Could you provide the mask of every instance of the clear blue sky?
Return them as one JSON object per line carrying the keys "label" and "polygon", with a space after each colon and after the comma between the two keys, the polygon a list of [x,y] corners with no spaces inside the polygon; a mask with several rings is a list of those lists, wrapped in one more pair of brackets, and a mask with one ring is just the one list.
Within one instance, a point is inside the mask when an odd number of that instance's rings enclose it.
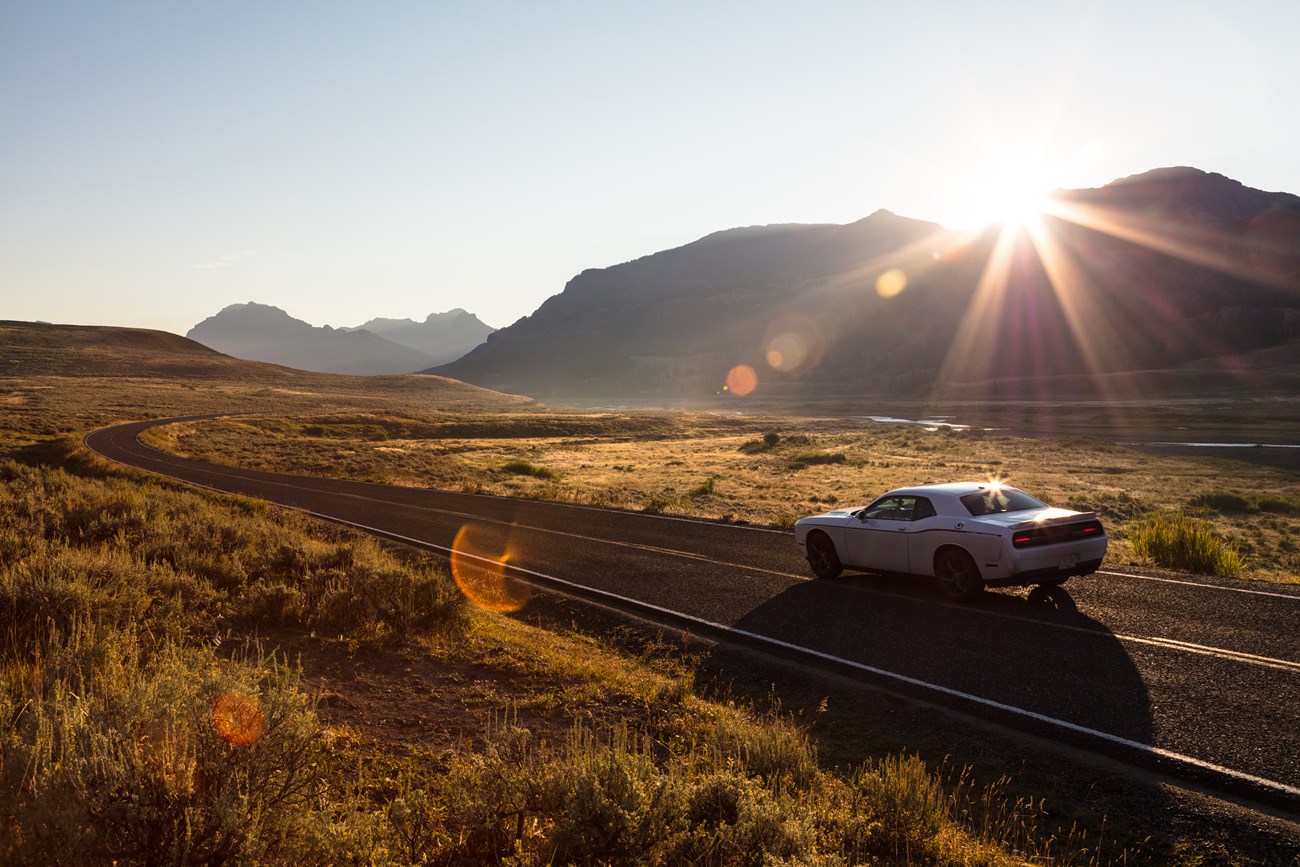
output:
{"label": "clear blue sky", "polygon": [[153,327],[181,333],[230,302],[271,303],[315,324],[353,325],[375,316],[412,317],[463,306],[497,327],[528,314],[582,269],[616,264],[734,226],[784,222],[851,222],[880,208],[953,226],[972,226],[998,212],[996,190],[1018,185],[1093,186],[1159,166],[1194,165],[1263,189],[1300,193],[1300,4],[1276,0],[1075,2],[651,2],[79,2],[0,0],[0,318]]}

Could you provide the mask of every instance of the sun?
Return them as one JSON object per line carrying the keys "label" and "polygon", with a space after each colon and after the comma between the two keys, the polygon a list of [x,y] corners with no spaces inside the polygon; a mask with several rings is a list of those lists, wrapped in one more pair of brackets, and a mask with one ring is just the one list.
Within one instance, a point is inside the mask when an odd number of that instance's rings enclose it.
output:
{"label": "sun", "polygon": [[1050,188],[1041,184],[1027,182],[1010,185],[997,197],[990,207],[994,218],[989,222],[1000,223],[1005,231],[1023,228],[1036,219],[1044,211],[1050,192]]}
{"label": "sun", "polygon": [[969,210],[972,226],[1000,225],[1004,231],[1014,231],[1024,228],[1037,219],[1046,207],[1053,191],[1057,188],[1049,166],[1043,161],[1022,154],[1005,156],[971,178]]}

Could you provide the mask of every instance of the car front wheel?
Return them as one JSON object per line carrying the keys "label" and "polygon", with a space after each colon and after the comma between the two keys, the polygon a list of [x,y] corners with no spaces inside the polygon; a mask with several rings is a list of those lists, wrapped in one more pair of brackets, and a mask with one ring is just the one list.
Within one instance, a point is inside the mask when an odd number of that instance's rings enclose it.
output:
{"label": "car front wheel", "polygon": [[812,571],[816,577],[825,579],[834,578],[842,572],[842,564],[839,558],[833,542],[824,533],[814,533],[809,536],[806,542],[807,558]]}
{"label": "car front wheel", "polygon": [[984,582],[975,563],[965,551],[953,548],[942,549],[936,556],[935,565],[935,573],[942,591],[945,596],[956,601],[965,602],[976,598],[984,589]]}

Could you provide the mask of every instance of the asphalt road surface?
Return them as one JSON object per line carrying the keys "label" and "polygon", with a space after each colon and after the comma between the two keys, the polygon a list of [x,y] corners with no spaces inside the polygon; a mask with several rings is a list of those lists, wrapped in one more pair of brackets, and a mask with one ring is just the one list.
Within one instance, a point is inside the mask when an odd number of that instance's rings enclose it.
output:
{"label": "asphalt road surface", "polygon": [[459,535],[469,563],[489,563],[504,551],[511,576],[606,603],[685,629],[750,645],[1133,763],[1295,809],[1300,802],[1300,587],[1221,579],[1100,572],[1050,592],[992,591],[970,604],[948,603],[927,579],[850,573],[831,581],[813,580],[788,532],[535,501],[245,470],[180,459],[139,444],[137,435],[158,421],[110,427],[86,437],[92,450],[122,463],[223,491],[256,497],[447,553]]}

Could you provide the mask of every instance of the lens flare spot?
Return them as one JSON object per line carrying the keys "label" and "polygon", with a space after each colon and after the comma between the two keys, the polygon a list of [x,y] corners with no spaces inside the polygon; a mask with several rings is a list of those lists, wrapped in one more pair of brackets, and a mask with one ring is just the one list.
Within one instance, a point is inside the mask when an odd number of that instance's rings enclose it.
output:
{"label": "lens flare spot", "polygon": [[879,276],[876,282],[876,292],[883,298],[892,298],[904,291],[908,282],[907,275],[900,269],[894,268],[886,271]]}
{"label": "lens flare spot", "polygon": [[456,584],[472,603],[485,610],[504,613],[516,611],[524,605],[529,595],[529,585],[506,574],[506,564],[509,558],[504,535],[495,530],[467,524],[460,529],[453,542],[450,560],[451,571]]}
{"label": "lens flare spot", "polygon": [[746,364],[741,364],[732,368],[727,375],[725,390],[737,395],[744,396],[753,392],[758,385],[758,378],[754,368]]}
{"label": "lens flare spot", "polygon": [[250,746],[260,740],[264,732],[265,719],[258,703],[255,699],[237,692],[227,692],[217,697],[212,706],[211,717],[213,725],[220,737],[230,745],[242,747]]}
{"label": "lens flare spot", "polygon": [[785,333],[773,338],[769,344],[767,354],[767,361],[772,368],[786,372],[791,372],[800,367],[806,357],[807,353],[802,341],[797,334]]}
{"label": "lens flare spot", "polygon": [[796,313],[787,313],[776,318],[766,329],[764,346],[766,360],[769,366],[784,373],[800,374],[814,367],[820,362],[825,349],[825,341],[818,326],[807,316]]}

